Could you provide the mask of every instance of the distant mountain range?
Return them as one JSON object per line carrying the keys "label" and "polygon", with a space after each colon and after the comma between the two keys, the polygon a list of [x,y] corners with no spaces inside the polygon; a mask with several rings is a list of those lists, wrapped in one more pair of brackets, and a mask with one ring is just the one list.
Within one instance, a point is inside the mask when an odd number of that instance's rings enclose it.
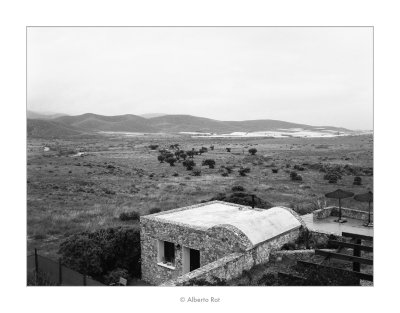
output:
{"label": "distant mountain range", "polygon": [[39,114],[40,117],[34,114],[28,112],[28,119],[27,123],[28,137],[54,138],[65,137],[88,134],[95,134],[99,132],[128,132],[151,133],[176,133],[185,132],[218,133],[216,134],[239,132],[256,132],[298,128],[303,130],[316,131],[322,128],[329,131],[342,132],[351,132],[350,130],[343,128],[328,126],[313,126],[282,121],[265,119],[261,120],[235,121],[222,121],[188,115],[169,115],[157,114],[152,118],[150,114],[145,117],[130,114],[113,116],[106,116],[90,113],[74,116],[69,116],[65,115],[59,116],[48,117]]}

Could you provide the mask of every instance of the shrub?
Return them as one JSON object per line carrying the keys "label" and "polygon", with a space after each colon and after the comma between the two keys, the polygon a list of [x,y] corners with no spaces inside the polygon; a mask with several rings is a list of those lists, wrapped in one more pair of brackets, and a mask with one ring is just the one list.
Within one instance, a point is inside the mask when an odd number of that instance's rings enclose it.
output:
{"label": "shrub", "polygon": [[153,214],[158,213],[162,211],[160,208],[153,208],[149,210],[149,214]]}
{"label": "shrub", "polygon": [[304,171],[305,169],[305,168],[299,165],[295,165],[293,168],[300,171]]}
{"label": "shrub", "polygon": [[196,163],[192,160],[186,160],[183,162],[182,163],[186,168],[188,170],[192,170],[196,165]]}
{"label": "shrub", "polygon": [[234,186],[230,189],[234,192],[241,192],[245,191],[245,188],[243,186],[237,185],[238,186]]}
{"label": "shrub", "polygon": [[98,230],[94,232],[84,232],[70,236],[60,244],[59,254],[64,265],[81,273],[85,273],[104,282],[104,276],[113,270],[119,268],[128,270],[128,273],[133,277],[140,278],[140,259],[141,255],[140,250],[140,231],[131,227],[117,227],[115,228],[107,228]]}
{"label": "shrub", "polygon": [[172,176],[177,177],[180,175],[176,172],[175,171],[172,175]]}
{"label": "shrub", "polygon": [[253,148],[249,149],[248,151],[251,155],[255,155],[257,153],[257,149]]}
{"label": "shrub", "polygon": [[[232,193],[225,194],[223,193],[219,194],[208,201],[211,201],[216,200],[228,202],[247,206],[252,206],[253,202],[253,199],[252,194],[247,193],[243,192],[234,192]],[[254,195],[254,204],[257,208],[266,209],[273,207],[273,204],[258,197],[258,196]]]}
{"label": "shrub", "polygon": [[122,221],[135,220],[139,220],[140,218],[140,214],[138,212],[134,211],[129,211],[131,212],[124,212],[120,213],[119,218]]}
{"label": "shrub", "polygon": [[195,154],[196,153],[192,150],[188,150],[190,151],[186,151],[186,155],[190,158],[193,158]]}
{"label": "shrub", "polygon": [[211,159],[207,159],[203,161],[202,164],[204,166],[209,166],[210,169],[213,169],[215,166],[215,160]]}
{"label": "shrub", "polygon": [[240,176],[246,176],[246,174],[250,172],[250,168],[246,167],[247,168],[240,168],[239,171]]}
{"label": "shrub", "polygon": [[276,169],[272,169],[272,173],[278,173],[278,170],[280,169],[274,168]]}
{"label": "shrub", "polygon": [[214,148],[214,145],[212,145],[211,147],[210,145],[210,150],[212,150],[213,152]]}
{"label": "shrub", "polygon": [[152,150],[156,150],[159,146],[160,145],[153,144],[148,146],[150,147],[149,148]]}
{"label": "shrub", "polygon": [[201,176],[201,169],[199,168],[194,168],[192,172],[193,174],[193,176]]}
{"label": "shrub", "polygon": [[202,147],[199,151],[200,155],[201,154],[209,151],[208,150],[206,147]]}
{"label": "shrub", "polygon": [[170,166],[174,166],[174,165],[177,160],[177,159],[173,157],[169,157],[165,159],[166,162],[170,164]]}
{"label": "shrub", "polygon": [[231,152],[231,148],[226,148],[226,150],[227,152]]}
{"label": "shrub", "polygon": [[120,279],[120,277],[124,278],[128,280],[129,278],[129,274],[127,270],[125,269],[117,268],[111,271],[105,276],[104,281],[107,285],[116,284],[118,284]]}
{"label": "shrub", "polygon": [[353,185],[362,185],[362,181],[361,177],[357,176],[355,177],[354,178]]}

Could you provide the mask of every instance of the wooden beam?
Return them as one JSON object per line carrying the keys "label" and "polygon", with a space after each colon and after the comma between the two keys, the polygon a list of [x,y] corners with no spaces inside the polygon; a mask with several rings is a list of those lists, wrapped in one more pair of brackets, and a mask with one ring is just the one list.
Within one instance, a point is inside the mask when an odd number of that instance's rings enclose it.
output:
{"label": "wooden beam", "polygon": [[315,252],[316,255],[318,255],[333,258],[348,261],[352,262],[356,262],[369,265],[373,265],[373,261],[374,260],[370,259],[343,254],[332,252],[316,249]]}
{"label": "wooden beam", "polygon": [[316,263],[298,260],[297,263],[298,264],[307,267],[320,268],[333,269],[342,271],[349,274],[353,274],[354,275],[360,279],[370,281],[372,282],[373,280],[373,275],[359,272],[356,272],[331,266],[318,264]]}
{"label": "wooden beam", "polygon": [[368,236],[359,234],[350,233],[346,232],[342,232],[342,237],[347,237],[352,238],[365,240],[373,242],[371,241],[373,241],[373,237],[372,236]]}
{"label": "wooden beam", "polygon": [[373,252],[373,247],[369,246],[362,245],[345,242],[334,240],[329,240],[329,243],[332,244],[337,245],[342,247],[351,248],[357,248],[361,250],[369,252]]}

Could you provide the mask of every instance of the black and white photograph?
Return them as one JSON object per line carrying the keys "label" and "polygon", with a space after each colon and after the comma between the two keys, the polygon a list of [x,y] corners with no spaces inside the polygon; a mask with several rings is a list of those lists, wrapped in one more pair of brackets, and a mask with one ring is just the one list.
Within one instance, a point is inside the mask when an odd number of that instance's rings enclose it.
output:
{"label": "black and white photograph", "polygon": [[282,1],[260,0],[146,1],[128,0],[18,0],[1,3],[0,10],[1,159],[2,223],[0,228],[1,312],[80,313],[134,312],[213,313],[281,312],[376,313],[384,308],[396,311],[399,250],[396,245],[399,227],[398,190],[399,120],[400,26],[396,4],[387,0],[286,0]]}
{"label": "black and white photograph", "polygon": [[[373,98],[374,32],[373,26],[281,27],[30,27],[26,28],[27,122],[27,246],[27,286],[121,286],[133,288],[147,287],[202,286],[347,286],[370,287],[374,285],[374,200]],[[183,302],[197,300],[183,297]]]}

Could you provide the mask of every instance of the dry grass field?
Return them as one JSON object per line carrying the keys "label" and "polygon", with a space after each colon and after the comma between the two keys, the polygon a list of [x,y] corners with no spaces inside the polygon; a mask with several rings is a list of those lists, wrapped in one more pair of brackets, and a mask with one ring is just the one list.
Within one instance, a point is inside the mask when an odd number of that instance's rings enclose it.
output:
{"label": "dry grass field", "polygon": [[[302,214],[327,204],[336,204],[330,199],[325,199],[322,195],[339,187],[358,194],[373,189],[373,143],[371,135],[326,138],[248,139],[192,138],[188,136],[154,136],[131,137],[113,136],[66,140],[28,139],[27,155],[28,187],[27,201],[28,251],[36,247],[43,253],[56,258],[59,244],[66,236],[79,231],[96,229],[107,226],[128,225],[138,227],[138,221],[120,221],[120,213],[134,210],[145,216],[153,207],[166,210],[198,203],[212,198],[220,193],[230,192],[233,186],[240,185],[249,193],[273,204],[291,207]],[[179,144],[182,150],[199,149],[203,146],[208,148],[208,152],[193,157],[197,168],[201,168],[201,176],[195,176],[178,162],[173,166],[157,161],[158,151],[148,148],[151,143],[167,149],[172,144]],[[323,179],[325,173],[320,170],[321,165],[336,166],[342,170],[343,177],[335,184]],[[367,209],[365,204],[350,199],[342,201],[345,207]],[[296,164],[305,170],[297,171],[302,177],[303,181],[291,181],[290,174]],[[214,170],[201,165],[202,159],[214,159],[216,163]],[[245,176],[239,176],[239,167],[248,167],[251,171]],[[230,166],[234,170],[227,176],[223,176],[222,166]],[[352,185],[356,174],[362,178],[362,186]],[[257,148],[257,153],[253,157],[247,152],[251,148]],[[84,156],[73,156],[72,152],[84,152]],[[278,169],[278,173],[273,173],[271,169]],[[44,147],[49,147],[51,151],[45,151]],[[232,152],[225,151],[228,146]],[[209,149],[213,144],[214,150]]]}

